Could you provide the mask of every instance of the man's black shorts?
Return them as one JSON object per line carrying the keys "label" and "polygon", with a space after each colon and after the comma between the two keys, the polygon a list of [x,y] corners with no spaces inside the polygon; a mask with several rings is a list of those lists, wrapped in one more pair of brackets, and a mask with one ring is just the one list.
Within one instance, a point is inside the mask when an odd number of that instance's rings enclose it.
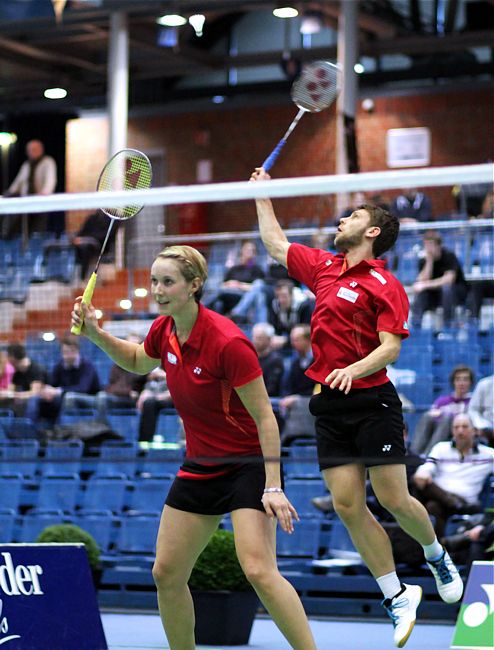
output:
{"label": "man's black shorts", "polygon": [[[166,504],[176,509],[199,514],[212,515],[222,515],[241,508],[250,508],[265,512],[262,502],[263,491],[265,487],[265,471],[263,457],[249,459],[251,462],[236,465],[232,470],[225,474],[214,478],[200,478],[196,479],[176,477],[171,487],[166,500]],[[190,471],[190,465],[186,463],[185,468]]]}
{"label": "man's black shorts", "polygon": [[368,467],[389,464],[405,462],[404,427],[401,402],[392,383],[388,382],[380,386],[364,389],[351,389],[347,396],[338,390],[322,387],[321,393],[314,395],[310,402],[310,411],[316,418],[315,426],[316,430],[319,462],[321,470],[340,465],[358,462]]}

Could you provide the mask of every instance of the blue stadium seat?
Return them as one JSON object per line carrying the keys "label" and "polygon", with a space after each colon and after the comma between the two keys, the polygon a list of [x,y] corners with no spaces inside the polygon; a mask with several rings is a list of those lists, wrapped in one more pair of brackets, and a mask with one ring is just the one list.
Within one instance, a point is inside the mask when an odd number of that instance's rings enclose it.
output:
{"label": "blue stadium seat", "polygon": [[101,444],[99,451],[99,458],[96,467],[95,474],[101,476],[124,475],[129,478],[134,477],[136,470],[137,456],[138,450],[137,443],[128,441],[108,441]]}
{"label": "blue stadium seat", "polygon": [[156,429],[156,434],[163,436],[163,440],[167,443],[176,443],[180,441],[181,433],[181,425],[178,415],[174,409],[162,409],[159,414]]}
{"label": "blue stadium seat", "polygon": [[134,442],[138,440],[139,434],[139,412],[135,409],[115,409],[117,408],[108,410],[107,419],[108,423],[112,430],[123,436],[126,441]]}
{"label": "blue stadium seat", "polygon": [[21,520],[21,526],[18,541],[22,543],[29,543],[35,542],[39,535],[46,527],[59,524],[65,522],[65,514],[61,511],[48,511],[32,510],[24,515]]}
{"label": "blue stadium seat", "polygon": [[[20,498],[23,481],[21,474],[8,474],[2,473],[0,476],[0,509],[10,509],[17,512],[20,502]],[[0,466],[0,471],[1,469],[4,473],[7,469]]]}
{"label": "blue stadium seat", "polygon": [[326,494],[327,490],[323,480],[319,478],[317,479],[287,479],[285,482],[285,492],[288,498],[297,511],[300,516],[311,516],[316,517],[320,516],[320,512],[311,503],[312,498]]}
{"label": "blue stadium seat", "polygon": [[114,513],[120,514],[124,506],[127,487],[129,485],[128,481],[124,475],[118,476],[92,476],[86,483],[85,490],[82,496],[82,508],[92,510],[102,509],[109,510]]}
{"label": "blue stadium seat", "polygon": [[156,547],[156,541],[160,520],[160,512],[142,512],[134,511],[126,514],[122,517],[120,529],[117,536],[116,545],[116,552],[121,553],[140,555],[154,555]]}
{"label": "blue stadium seat", "polygon": [[294,534],[287,534],[280,530],[277,535],[277,555],[283,557],[305,557],[317,560],[319,553],[321,528],[320,521],[315,519],[301,518],[300,522],[294,522]]}
{"label": "blue stadium seat", "polygon": [[85,511],[78,512],[70,518],[72,523],[78,526],[93,536],[100,549],[103,553],[107,553],[110,549],[114,541],[114,530],[117,520],[110,510],[103,510]]}
{"label": "blue stadium seat", "polygon": [[63,476],[79,474],[84,446],[80,440],[68,440],[66,441],[48,441],[45,448],[44,458],[40,465],[40,471],[43,476]]}
{"label": "blue stadium seat", "polygon": [[16,513],[13,509],[5,508],[0,508],[0,543],[9,543],[14,541],[14,533],[16,522],[17,517]]}
{"label": "blue stadium seat", "polygon": [[130,509],[140,511],[148,510],[157,511],[161,511],[164,505],[168,492],[175,477],[171,475],[168,477],[146,477],[137,479],[134,483],[130,499]]}
{"label": "blue stadium seat", "polygon": [[7,468],[9,473],[21,474],[25,478],[33,478],[35,474],[38,460],[39,444],[38,440],[11,440],[6,442],[0,442],[0,469],[0,473],[5,473],[5,468]]}
{"label": "blue stadium seat", "polygon": [[174,447],[149,447],[146,451],[141,466],[141,474],[144,476],[162,476],[175,475],[183,462],[184,456],[184,449],[178,445]]}
{"label": "blue stadium seat", "polygon": [[80,478],[75,474],[71,476],[46,476],[41,479],[37,495],[37,509],[42,510],[60,510],[66,513],[71,513],[75,510],[78,500],[80,488]]}
{"label": "blue stadium seat", "polygon": [[14,417],[4,425],[4,428],[7,432],[8,437],[11,439],[36,439],[38,435],[32,419],[21,417]]}
{"label": "blue stadium seat", "polygon": [[62,410],[59,417],[59,425],[69,425],[81,422],[85,420],[95,420],[97,413],[95,409],[84,409],[70,409]]}
{"label": "blue stadium seat", "polygon": [[320,472],[317,457],[317,448],[315,444],[310,444],[294,443],[287,450],[288,457],[283,462],[284,471],[287,478],[320,478]]}

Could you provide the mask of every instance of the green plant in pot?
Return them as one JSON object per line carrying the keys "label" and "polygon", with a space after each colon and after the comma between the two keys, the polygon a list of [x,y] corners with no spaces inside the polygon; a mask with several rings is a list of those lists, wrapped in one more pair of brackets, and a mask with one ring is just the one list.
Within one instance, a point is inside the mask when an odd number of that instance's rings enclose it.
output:
{"label": "green plant in pot", "polygon": [[78,526],[71,524],[59,524],[46,527],[41,533],[36,540],[37,543],[84,543],[94,582],[97,583],[100,569],[100,550],[98,545],[93,536]]}
{"label": "green plant in pot", "polygon": [[237,558],[233,533],[226,530],[217,530],[198,559],[190,578],[189,583],[194,602],[196,622],[195,634],[197,643],[209,645],[244,645],[248,642],[258,603],[257,596],[244,575]]}

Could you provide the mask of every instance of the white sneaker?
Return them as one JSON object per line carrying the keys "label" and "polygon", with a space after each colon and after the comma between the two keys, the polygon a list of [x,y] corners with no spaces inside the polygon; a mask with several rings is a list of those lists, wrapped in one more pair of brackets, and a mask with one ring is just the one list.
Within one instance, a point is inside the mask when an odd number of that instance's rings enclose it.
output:
{"label": "white sneaker", "polygon": [[421,601],[422,595],[422,587],[415,585],[409,585],[403,584],[403,588],[396,596],[391,599],[385,599],[382,603],[392,621],[394,628],[394,643],[398,648],[402,648],[406,643],[412,632],[416,619],[416,611]]}
{"label": "white sneaker", "polygon": [[463,593],[463,582],[448,552],[444,550],[443,554],[437,561],[426,561],[433,574],[436,581],[438,592],[443,601],[450,604],[459,601]]}

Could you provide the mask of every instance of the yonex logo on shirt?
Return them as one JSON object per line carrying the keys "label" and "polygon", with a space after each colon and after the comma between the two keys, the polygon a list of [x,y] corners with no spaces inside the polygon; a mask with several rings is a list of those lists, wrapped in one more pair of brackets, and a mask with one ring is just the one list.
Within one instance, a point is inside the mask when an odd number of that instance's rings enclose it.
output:
{"label": "yonex logo on shirt", "polygon": [[202,371],[202,369],[198,367],[194,367],[193,372],[194,374],[199,375]]}
{"label": "yonex logo on shirt", "polygon": [[391,444],[387,444],[383,446],[382,451],[387,452],[391,450],[391,446],[392,446]]}

